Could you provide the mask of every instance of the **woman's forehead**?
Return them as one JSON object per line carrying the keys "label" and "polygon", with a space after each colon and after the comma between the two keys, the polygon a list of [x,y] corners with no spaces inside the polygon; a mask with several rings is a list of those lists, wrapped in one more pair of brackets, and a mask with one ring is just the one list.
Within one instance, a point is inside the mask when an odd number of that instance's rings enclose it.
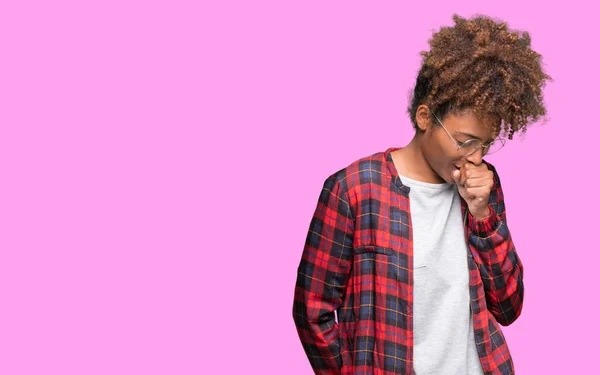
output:
{"label": "woman's forehead", "polygon": [[457,133],[466,135],[470,137],[478,138],[483,141],[486,141],[494,139],[498,136],[498,130],[495,129],[494,122],[489,118],[483,118],[474,114],[470,111],[464,111],[466,112],[456,114],[450,113],[447,115],[443,125],[447,126]]}

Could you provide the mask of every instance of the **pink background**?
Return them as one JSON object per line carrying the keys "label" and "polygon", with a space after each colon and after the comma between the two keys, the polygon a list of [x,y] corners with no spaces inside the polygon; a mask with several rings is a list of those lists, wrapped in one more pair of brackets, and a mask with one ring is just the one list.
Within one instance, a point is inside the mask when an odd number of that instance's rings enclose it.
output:
{"label": "pink background", "polygon": [[534,49],[543,54],[547,72],[556,80],[545,89],[550,121],[509,142],[503,151],[486,159],[496,165],[503,181],[509,226],[524,267],[525,299],[522,317],[504,330],[518,374],[588,374],[598,371],[597,279],[600,256],[598,241],[598,73],[597,10],[584,2],[466,1],[439,2],[257,1],[136,1],[6,1],[0,8],[0,176],[0,374],[310,374],[311,370],[296,333],[291,312],[296,273],[308,227],[325,177],[361,157],[407,143],[414,134],[406,112],[408,92],[414,85],[422,51],[433,31],[450,23],[453,12],[467,17],[479,12],[503,19],[512,27],[531,31]]}

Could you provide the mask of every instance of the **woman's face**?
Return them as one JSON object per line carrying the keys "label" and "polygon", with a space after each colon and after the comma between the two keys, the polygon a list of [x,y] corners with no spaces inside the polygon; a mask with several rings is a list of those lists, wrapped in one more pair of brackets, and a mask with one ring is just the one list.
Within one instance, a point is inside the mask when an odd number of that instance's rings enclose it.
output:
{"label": "woman's face", "polygon": [[478,165],[482,163],[483,154],[481,149],[468,156],[463,156],[458,152],[456,143],[448,134],[449,132],[459,144],[471,139],[479,139],[482,143],[486,143],[490,142],[496,138],[498,134],[493,133],[490,122],[484,123],[470,111],[465,111],[460,114],[449,114],[444,118],[439,118],[448,132],[438,122],[436,126],[427,120],[429,122],[423,135],[422,151],[431,168],[444,180],[449,183],[454,183],[451,173],[456,169],[460,169],[462,165],[468,162]]}

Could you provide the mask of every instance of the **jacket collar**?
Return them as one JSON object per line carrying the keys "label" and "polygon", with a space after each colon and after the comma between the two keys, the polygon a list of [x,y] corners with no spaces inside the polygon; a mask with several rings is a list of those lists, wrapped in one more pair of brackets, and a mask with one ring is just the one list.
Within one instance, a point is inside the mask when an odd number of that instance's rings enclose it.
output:
{"label": "jacket collar", "polygon": [[388,172],[391,176],[392,184],[398,188],[402,192],[407,196],[411,188],[402,183],[401,178],[400,180],[399,174],[394,164],[391,154],[394,151],[403,148],[401,147],[390,147],[383,153]]}

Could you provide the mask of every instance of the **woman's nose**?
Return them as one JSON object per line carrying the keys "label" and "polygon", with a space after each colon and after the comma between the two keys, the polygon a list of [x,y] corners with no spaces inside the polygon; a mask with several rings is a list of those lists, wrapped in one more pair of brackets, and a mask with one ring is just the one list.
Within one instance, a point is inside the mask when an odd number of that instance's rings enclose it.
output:
{"label": "woman's nose", "polygon": [[465,158],[468,160],[468,161],[476,165],[478,165],[482,163],[483,153],[483,148],[480,147],[480,148],[475,151],[475,152]]}

